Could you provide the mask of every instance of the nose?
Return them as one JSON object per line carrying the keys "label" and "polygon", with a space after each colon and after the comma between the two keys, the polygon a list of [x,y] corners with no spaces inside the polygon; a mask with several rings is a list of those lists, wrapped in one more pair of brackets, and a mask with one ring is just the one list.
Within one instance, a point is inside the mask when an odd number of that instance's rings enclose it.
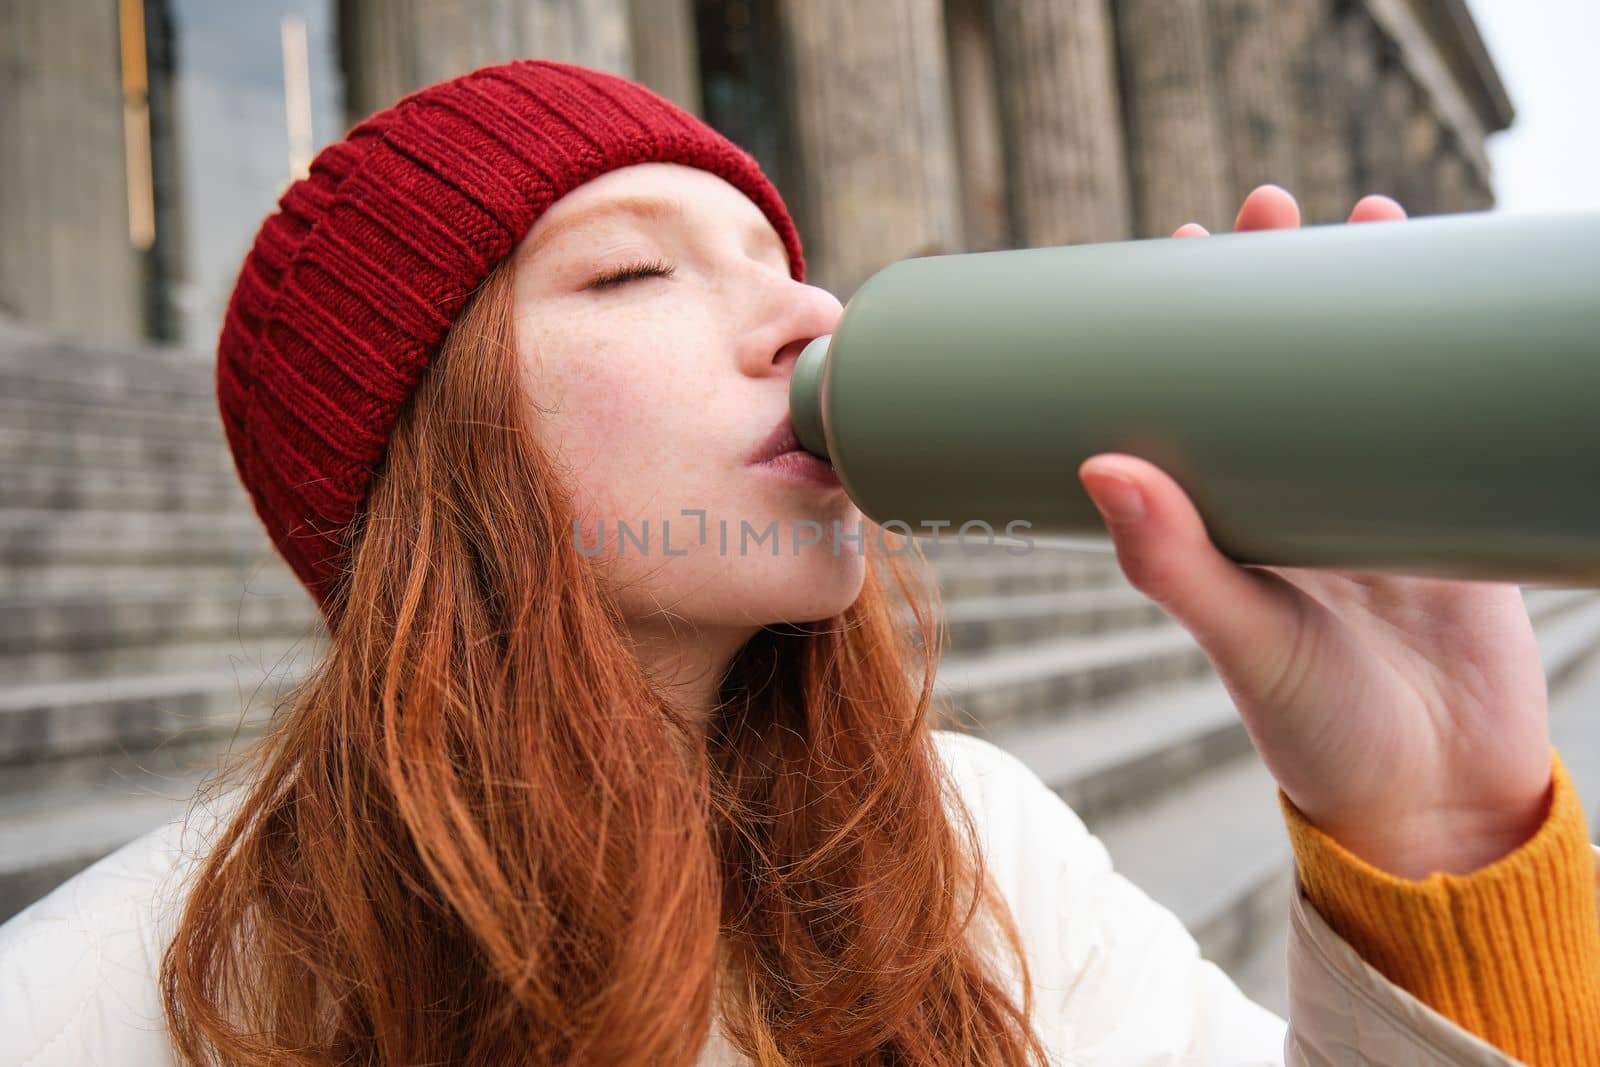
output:
{"label": "nose", "polygon": [[843,312],[843,306],[833,294],[819,286],[790,280],[783,283],[783,290],[776,298],[766,320],[752,332],[742,350],[741,371],[753,377],[779,376],[789,377],[804,347],[817,336],[833,332]]}
{"label": "nose", "polygon": [[795,339],[782,347],[775,356],[773,362],[773,367],[782,367],[786,364],[791,364],[797,361],[803,349],[813,339],[810,337],[801,337]]}

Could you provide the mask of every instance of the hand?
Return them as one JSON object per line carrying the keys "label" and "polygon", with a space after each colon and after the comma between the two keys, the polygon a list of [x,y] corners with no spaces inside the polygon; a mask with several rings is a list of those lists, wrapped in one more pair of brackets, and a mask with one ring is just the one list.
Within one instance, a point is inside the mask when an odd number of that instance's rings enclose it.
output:
{"label": "hand", "polygon": [[[1518,585],[1233,563],[1216,549],[1188,495],[1167,473],[1137,456],[1106,452],[1083,462],[1078,475],[1106,518],[1122,570],[1131,583],[1193,634],[1229,690],[1253,743],[1289,799],[1313,823],[1370,864],[1403,878],[1420,878],[1433,871],[1467,873],[1511,852],[1536,832],[1547,813],[1551,775],[1547,686],[1529,617]],[[1247,196],[1234,224],[1237,231],[1297,227],[1298,205],[1285,189],[1265,184]],[[1349,223],[1403,220],[1406,212],[1389,197],[1367,196],[1354,205]],[[1119,482],[1142,503],[1142,517],[1118,517],[1112,494]],[[1190,222],[1173,237],[1207,236],[1207,230]]]}

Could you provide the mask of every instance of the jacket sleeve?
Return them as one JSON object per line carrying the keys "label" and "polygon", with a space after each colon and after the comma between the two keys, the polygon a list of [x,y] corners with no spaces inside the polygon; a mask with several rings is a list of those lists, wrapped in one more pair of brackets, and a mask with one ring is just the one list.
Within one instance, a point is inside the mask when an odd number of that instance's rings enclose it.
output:
{"label": "jacket sleeve", "polygon": [[1103,843],[1086,832],[1072,864],[1061,874],[1060,910],[1063,926],[1080,928],[1090,946],[1064,999],[1056,1005],[1073,1053],[1069,1063],[1227,1067],[1275,1067],[1284,1063],[1286,1023],[1273,1012],[1249,999],[1218,965],[1202,957],[1198,944],[1177,916],[1115,870]]}
{"label": "jacket sleeve", "polygon": [[1597,909],[1597,850],[1591,845],[1578,794],[1558,755],[1553,752],[1550,809],[1537,834],[1509,855],[1467,875],[1433,874],[1421,880],[1405,880],[1371,867],[1309,822],[1282,793],[1278,793],[1296,855],[1296,889],[1291,904],[1288,954],[1291,1015],[1288,1060],[1295,1067],[1317,1067],[1354,1062],[1378,1064],[1530,1064],[1541,1067],[1600,1062],[1600,913]]}
{"label": "jacket sleeve", "polygon": [[1286,1022],[1248,998],[1218,966],[1202,957],[1197,943],[1176,916],[1115,870],[1103,842],[1089,833],[1079,817],[1020,760],[983,739],[963,737],[974,779],[966,791],[975,820],[980,823],[988,872],[1009,905],[1028,953],[1035,1027],[1050,1052],[1050,1063],[1083,1067],[1282,1067]]}
{"label": "jacket sleeve", "polygon": [[1290,905],[1287,959],[1291,1026],[1285,1044],[1286,1067],[1343,1067],[1349,1063],[1376,1067],[1519,1067],[1519,1062],[1435,1010],[1389,980],[1360,957],[1309,903],[1298,877]]}
{"label": "jacket sleeve", "polygon": [[0,1067],[119,1067],[165,1067],[175,1062],[160,1003],[157,982],[161,949],[151,908],[160,869],[151,861],[159,836],[140,838],[81,872],[0,926]]}

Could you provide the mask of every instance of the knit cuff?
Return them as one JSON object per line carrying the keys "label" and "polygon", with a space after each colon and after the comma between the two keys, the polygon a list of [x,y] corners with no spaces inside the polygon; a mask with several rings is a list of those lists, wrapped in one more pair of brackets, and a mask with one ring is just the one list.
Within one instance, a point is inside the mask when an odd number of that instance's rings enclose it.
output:
{"label": "knit cuff", "polygon": [[1596,888],[1596,863],[1579,797],[1558,754],[1552,749],[1552,788],[1549,812],[1537,833],[1507,856],[1464,876],[1435,871],[1419,881],[1400,878],[1364,862],[1315,825],[1278,789],[1303,892],[1331,926],[1376,970],[1442,1015],[1529,1064],[1600,1063],[1600,914]]}

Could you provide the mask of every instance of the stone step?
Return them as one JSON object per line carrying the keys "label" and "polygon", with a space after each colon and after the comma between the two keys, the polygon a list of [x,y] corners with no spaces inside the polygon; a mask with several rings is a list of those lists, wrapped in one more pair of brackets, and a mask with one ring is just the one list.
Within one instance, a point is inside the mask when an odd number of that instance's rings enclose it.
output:
{"label": "stone step", "polygon": [[1169,617],[1157,604],[1125,583],[1052,592],[978,596],[951,601],[944,612],[949,653],[977,652],[1072,635],[1098,633],[1142,627],[1165,622]]}
{"label": "stone step", "polygon": [[1210,662],[1186,630],[1170,620],[1134,630],[1075,635],[972,654],[946,656],[938,666],[934,696],[952,705],[958,719],[970,719],[982,729],[996,732],[1061,721],[1096,703],[1164,683],[1193,680],[1211,672]]}
{"label": "stone step", "polygon": [[214,356],[204,349],[180,347],[162,343],[119,340],[113,344],[65,338],[10,319],[0,319],[0,375],[41,376],[97,376],[105,380],[138,380],[151,375],[166,374],[179,378],[197,377],[203,380],[213,372]]}
{"label": "stone step", "polygon": [[121,471],[156,470],[233,476],[233,460],[221,438],[203,439],[128,433],[73,433],[58,429],[24,429],[0,424],[0,467],[39,464],[62,467],[89,467]]}
{"label": "stone step", "polygon": [[0,387],[7,395],[24,398],[55,399],[88,404],[126,403],[165,408],[178,404],[215,404],[215,357],[209,353],[157,345],[125,345],[114,349],[40,335],[30,339],[0,331]]}
{"label": "stone step", "polygon": [[1276,798],[1276,783],[1253,749],[1242,756],[1212,768],[1169,791],[1136,814],[1118,816],[1091,828],[1106,846],[1119,873],[1177,915],[1200,944],[1202,954],[1228,972],[1240,966],[1286,913],[1288,880],[1292,875],[1292,853]]}
{"label": "stone step", "polygon": [[33,564],[10,565],[0,558],[0,596],[59,594],[67,595],[107,588],[132,588],[150,585],[181,589],[230,589],[240,594],[285,588],[295,580],[263,536],[259,552],[237,563],[130,562]]}
{"label": "stone step", "polygon": [[249,508],[249,499],[238,479],[225,471],[210,472],[150,469],[133,471],[97,467],[33,463],[24,465],[0,465],[0,497],[11,507],[34,509],[95,509],[149,511],[210,511]]}
{"label": "stone step", "polygon": [[1565,683],[1552,694],[1551,715],[1552,744],[1558,749],[1584,804],[1592,839],[1600,841],[1600,716],[1594,713],[1600,706],[1600,655],[1593,655],[1576,664],[1567,674]]}
{"label": "stone step", "polygon": [[0,791],[19,789],[17,777],[52,773],[51,764],[82,766],[82,759],[96,754],[149,752],[188,740],[228,734],[257,718],[308,671],[321,649],[307,649],[302,655],[273,663],[270,670],[254,665],[219,665],[207,670],[138,675],[13,686],[0,693]]}
{"label": "stone step", "polygon": [[1037,548],[1021,555],[1012,556],[998,550],[981,550],[974,548],[963,552],[954,549],[928,556],[932,575],[943,603],[951,604],[959,600],[1017,594],[1035,594],[1079,589],[1102,588],[1127,584],[1113,554],[1098,551]]}
{"label": "stone step", "polygon": [[1287,914],[1289,895],[1292,890],[1292,874],[1285,874],[1280,885],[1273,886],[1264,899],[1266,913],[1258,930],[1259,937],[1253,948],[1245,949],[1240,960],[1230,970],[1230,977],[1248,998],[1287,1020],[1289,1007],[1287,964],[1288,921]]}
{"label": "stone step", "polygon": [[216,638],[167,644],[155,643],[76,650],[38,650],[0,659],[0,675],[17,688],[78,680],[93,681],[114,679],[120,676],[213,670],[237,665],[258,667],[278,664],[283,657],[303,658],[324,640],[320,626],[308,623],[255,633],[238,633]]}
{"label": "stone step", "polygon": [[1091,826],[1147,801],[1150,796],[1250,751],[1250,743],[1231,697],[1214,671],[1194,679],[1138,689],[1110,700],[1086,704],[1053,722],[987,734],[997,745],[1017,754]]}
{"label": "stone step", "polygon": [[[1143,803],[1122,802],[1096,813],[1091,802],[1085,821],[1107,846],[1121,874],[1177,914],[1200,943],[1205,956],[1231,972],[1248,966],[1270,973],[1260,956],[1283,922],[1292,878],[1292,856],[1276,799],[1276,784],[1252,748],[1246,746],[1234,757],[1183,777],[1152,775],[1146,782]],[[1536,628],[1542,660],[1551,683],[1551,712],[1558,748],[1563,744],[1557,722],[1589,720],[1600,689],[1600,672],[1591,668],[1600,660],[1600,600],[1591,593],[1579,604],[1570,596]],[[1069,796],[1078,788],[1069,779],[1115,774],[1116,756],[1102,761],[1064,754],[1060,743],[1052,750],[1013,734],[1002,742],[1055,786]],[[1600,782],[1600,731],[1589,726],[1592,744],[1561,749],[1577,780],[1580,765],[1587,780]],[[1133,741],[1123,739],[1126,766],[1148,758]],[[1197,734],[1216,721],[1202,711],[1190,712]]]}
{"label": "stone step", "polygon": [[1065,556],[1100,556],[1114,558],[1108,537],[1097,535],[1058,537],[1006,537],[1002,529],[996,529],[992,538],[980,527],[973,527],[964,536],[959,530],[946,528],[935,531],[925,528],[914,531],[916,543],[922,555],[933,562],[990,559],[1001,561],[1020,560],[1048,555]]}
{"label": "stone step", "polygon": [[1541,623],[1552,621],[1570,611],[1584,610],[1590,602],[1600,596],[1600,589],[1584,588],[1566,588],[1523,586],[1522,591],[1530,617],[1537,628]]}
{"label": "stone step", "polygon": [[287,588],[269,593],[239,589],[163,589],[148,587],[121,588],[108,586],[104,589],[63,594],[0,595],[0,660],[30,652],[51,651],[79,652],[128,645],[171,644],[303,629],[319,618],[310,596],[302,591]]}
{"label": "stone step", "polygon": [[8,506],[0,510],[0,568],[37,568],[61,565],[90,565],[223,564],[242,567],[257,562],[272,550],[265,529],[248,504],[224,512],[136,512],[106,509],[62,510]]}
{"label": "stone step", "polygon": [[1584,668],[1591,656],[1600,651],[1600,628],[1595,627],[1594,618],[1598,598],[1594,592],[1585,590],[1586,595],[1576,595],[1564,600],[1549,598],[1555,609],[1542,612],[1530,606],[1530,614],[1535,625],[1535,636],[1539,643],[1544,665],[1548,689],[1552,695],[1569,684],[1572,675]]}
{"label": "stone step", "polygon": [[0,387],[12,398],[55,404],[95,407],[108,406],[139,410],[209,413],[218,408],[212,377],[213,368],[204,366],[178,368],[132,359],[126,367],[109,364],[67,365],[23,371],[0,368]]}
{"label": "stone step", "polygon": [[123,791],[88,794],[70,799],[65,805],[14,822],[0,819],[0,923],[6,920],[77,873],[130,840],[184,814],[194,784],[181,781],[164,781],[146,792],[129,787]]}
{"label": "stone step", "polygon": [[158,439],[216,443],[224,440],[219,411],[213,410],[179,407],[170,409],[112,404],[87,404],[41,398],[20,398],[0,391],[0,426],[27,432],[57,432],[88,436],[149,436]]}
{"label": "stone step", "polygon": [[185,813],[197,786],[225,760],[241,753],[259,734],[259,723],[235,735],[208,736],[137,753],[0,769],[0,923],[72,875],[133,838]]}

